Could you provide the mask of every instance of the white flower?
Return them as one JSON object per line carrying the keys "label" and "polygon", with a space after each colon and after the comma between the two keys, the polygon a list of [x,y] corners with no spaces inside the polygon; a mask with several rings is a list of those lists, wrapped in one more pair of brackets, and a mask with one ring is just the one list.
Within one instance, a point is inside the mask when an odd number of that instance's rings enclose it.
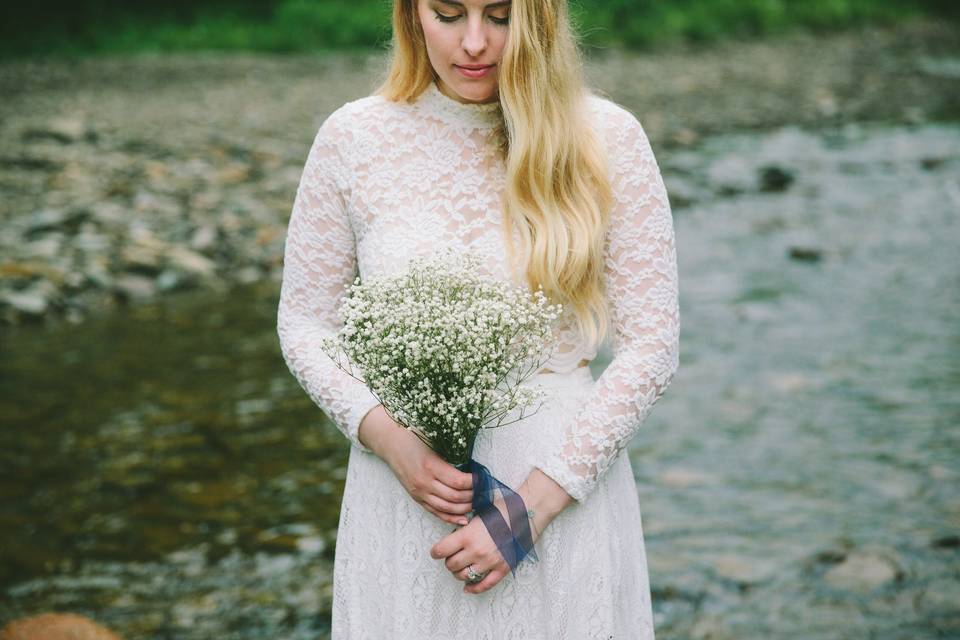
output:
{"label": "white flower", "polygon": [[519,385],[548,359],[554,344],[552,326],[564,307],[548,304],[541,288],[534,292],[480,275],[480,257],[448,248],[431,257],[411,259],[405,270],[395,275],[357,279],[339,309],[344,326],[336,337],[320,339],[321,348],[345,370],[341,355],[361,370],[364,382],[398,421],[427,437],[436,451],[451,462],[464,462],[467,448],[479,428],[499,426],[508,412],[531,403],[537,396]]}

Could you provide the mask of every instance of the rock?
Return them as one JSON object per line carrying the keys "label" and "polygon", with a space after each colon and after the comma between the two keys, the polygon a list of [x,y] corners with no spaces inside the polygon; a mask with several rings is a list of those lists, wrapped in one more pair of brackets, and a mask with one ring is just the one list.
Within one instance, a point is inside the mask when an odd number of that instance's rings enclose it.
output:
{"label": "rock", "polygon": [[63,244],[63,234],[57,233],[53,233],[47,235],[40,239],[29,242],[23,245],[23,254],[28,257],[32,258],[51,259],[58,255],[62,248]]}
{"label": "rock", "polygon": [[123,299],[128,300],[146,300],[154,297],[157,289],[153,279],[145,276],[134,273],[128,273],[116,278],[113,284],[113,291]]}
{"label": "rock", "polygon": [[685,488],[693,486],[700,486],[709,484],[712,480],[711,476],[694,470],[678,467],[673,467],[668,469],[659,476],[658,481],[665,486],[673,488]]}
{"label": "rock", "polygon": [[144,190],[138,190],[135,195],[133,201],[133,208],[137,213],[148,214],[152,216],[173,217],[179,214],[181,209],[180,205],[172,198],[163,194],[159,194]]}
{"label": "rock", "polygon": [[692,146],[700,141],[700,134],[694,130],[686,127],[682,127],[674,132],[672,136],[674,142],[681,146]]}
{"label": "rock", "polygon": [[903,572],[898,563],[892,556],[892,552],[885,552],[869,550],[858,550],[847,555],[843,561],[829,569],[824,576],[824,580],[831,586],[835,588],[864,593],[880,588],[902,577]]}
{"label": "rock", "polygon": [[936,169],[943,165],[948,159],[944,157],[927,157],[921,159],[920,164],[922,168],[928,171],[931,171]]}
{"label": "rock", "polygon": [[78,227],[90,218],[90,213],[85,209],[62,210],[58,209],[48,209],[36,212],[31,215],[24,233],[24,237],[30,239],[40,234],[52,231],[67,231],[73,234]]}
{"label": "rock", "polygon": [[126,246],[121,250],[120,257],[126,269],[140,273],[150,275],[154,275],[160,272],[162,260],[162,249],[152,246],[137,244],[131,244]]}
{"label": "rock", "polygon": [[165,292],[174,290],[181,287],[186,283],[175,270],[167,269],[160,273],[156,280],[156,283],[158,290]]}
{"label": "rock", "polygon": [[204,225],[197,228],[192,235],[190,242],[190,247],[197,251],[205,251],[213,247],[218,239],[218,229],[212,225]]}
{"label": "rock", "polygon": [[731,554],[724,554],[712,557],[712,563],[717,575],[741,584],[752,584],[761,582],[775,573],[776,567],[769,561],[765,562],[758,558],[742,556]]}
{"label": "rock", "polygon": [[919,600],[919,608],[930,613],[937,612],[947,614],[957,614],[960,610],[960,580],[948,578],[940,578],[934,580],[924,588]]}
{"label": "rock", "polygon": [[960,79],[960,57],[942,57],[920,56],[916,61],[916,65],[918,70],[928,75],[951,80],[956,80]]}
{"label": "rock", "polygon": [[69,144],[83,140],[94,141],[98,138],[96,134],[82,119],[67,117],[51,119],[45,126],[25,130],[20,137],[25,142],[52,140],[64,144]]}
{"label": "rock", "polygon": [[94,264],[88,264],[85,273],[85,277],[90,284],[95,287],[103,290],[107,290],[113,288],[114,280],[112,275],[103,264]]}
{"label": "rock", "polygon": [[35,212],[31,215],[27,224],[26,235],[56,229],[62,225],[68,217],[65,211],[57,209],[46,209]]}
{"label": "rock", "polygon": [[817,262],[821,260],[822,254],[821,249],[814,247],[790,246],[788,253],[790,259],[807,262]]}
{"label": "rock", "polygon": [[238,282],[245,284],[249,284],[260,280],[263,276],[262,272],[258,267],[251,265],[252,266],[245,267],[236,272],[235,276]]}
{"label": "rock", "polygon": [[699,189],[688,179],[682,176],[675,174],[670,174],[664,177],[668,192],[668,197],[672,208],[677,209],[690,206],[700,200],[700,196]]}
{"label": "rock", "polygon": [[955,549],[960,547],[960,535],[952,534],[946,534],[935,539],[931,542],[931,546],[936,549]]}
{"label": "rock", "polygon": [[182,628],[190,628],[195,626],[198,620],[214,615],[218,611],[219,605],[219,596],[215,593],[208,593],[200,596],[191,601],[177,603],[172,610],[172,615],[175,625]]}
{"label": "rock", "polygon": [[1,299],[22,314],[29,316],[41,316],[47,311],[48,305],[48,299],[42,292],[34,290],[29,290],[25,291],[14,291],[3,293]]}
{"label": "rock", "polygon": [[30,280],[37,277],[41,277],[52,281],[61,278],[60,272],[52,266],[39,261],[25,261],[23,262],[12,262],[0,263],[0,280],[10,280],[15,281],[26,280]]}
{"label": "rock", "polygon": [[707,176],[709,185],[720,195],[733,195],[756,190],[758,186],[753,169],[745,159],[737,155],[732,154],[719,159],[709,166]]}
{"label": "rock", "polygon": [[760,190],[766,192],[783,192],[793,183],[794,177],[792,173],[776,165],[768,165],[760,168],[759,172]]}
{"label": "rock", "polygon": [[724,616],[718,614],[708,613],[703,613],[698,615],[690,630],[690,637],[694,640],[720,640],[732,637],[726,630],[724,623]]}
{"label": "rock", "polygon": [[127,208],[114,202],[108,201],[95,203],[91,209],[91,219],[102,226],[110,227],[113,226],[119,226],[126,223],[129,217],[129,213]]}
{"label": "rock", "polygon": [[97,253],[102,252],[109,248],[111,241],[109,237],[105,235],[92,232],[86,231],[76,235],[73,239],[73,246],[85,252]]}
{"label": "rock", "polygon": [[814,97],[816,105],[816,109],[819,114],[828,118],[836,115],[839,110],[835,94],[831,90],[824,88],[817,90]]}
{"label": "rock", "polygon": [[47,158],[25,155],[18,156],[4,156],[0,157],[0,168],[5,169],[12,169],[30,171],[56,172],[62,168],[63,164]]}
{"label": "rock", "polygon": [[70,613],[44,613],[31,617],[12,621],[0,630],[0,640],[121,640],[119,636],[108,629],[83,616]]}
{"label": "rock", "polygon": [[298,538],[296,542],[296,548],[301,552],[307,554],[320,554],[325,550],[326,546],[325,540],[319,536],[310,536],[306,537]]}
{"label": "rock", "polygon": [[203,277],[209,276],[215,273],[216,267],[216,263],[212,260],[206,257],[201,254],[181,246],[171,246],[167,253],[167,260],[169,265],[178,270],[194,274]]}

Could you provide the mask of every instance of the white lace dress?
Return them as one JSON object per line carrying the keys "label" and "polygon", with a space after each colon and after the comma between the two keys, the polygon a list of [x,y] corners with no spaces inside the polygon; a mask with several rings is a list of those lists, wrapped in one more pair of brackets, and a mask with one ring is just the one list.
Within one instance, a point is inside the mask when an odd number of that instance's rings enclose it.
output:
{"label": "white lace dress", "polygon": [[511,282],[502,235],[499,196],[504,184],[504,168],[487,141],[499,115],[499,105],[460,104],[432,86],[412,104],[394,103],[373,95],[346,104],[323,121],[310,151],[289,222],[277,329],[284,358],[302,387],[352,443],[335,551],[332,633],[333,640],[430,639],[526,640],[649,639],[654,637],[649,585],[639,501],[629,456],[621,453],[671,381],[678,366],[678,281],[671,209],[656,161],[642,126],[630,112],[603,97],[589,96],[590,112],[607,148],[616,200],[607,237],[605,258],[613,359],[596,382],[581,361],[597,355],[575,334],[570,316],[563,317],[558,353],[532,381],[549,394],[540,411],[508,426],[480,432],[473,455],[499,479],[515,489],[536,466],[566,489],[575,500],[543,531],[535,546],[539,562],[524,561],[492,589],[477,595],[462,593],[462,585],[428,549],[455,528],[428,513],[406,493],[388,466],[357,440],[359,422],[378,402],[365,385],[344,373],[318,348],[319,339],[338,330],[337,306],[356,275],[397,272],[411,259],[448,247],[477,252],[491,275]]}

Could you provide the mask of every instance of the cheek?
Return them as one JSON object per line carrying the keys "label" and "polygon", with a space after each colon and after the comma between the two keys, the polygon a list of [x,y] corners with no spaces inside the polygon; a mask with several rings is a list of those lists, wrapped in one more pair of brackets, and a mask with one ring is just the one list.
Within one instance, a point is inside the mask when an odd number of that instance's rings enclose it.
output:
{"label": "cheek", "polygon": [[450,37],[442,29],[438,29],[436,25],[423,22],[422,28],[426,45],[428,50],[432,56],[437,55],[445,55],[450,45],[446,42]]}
{"label": "cheek", "polygon": [[501,59],[506,48],[509,38],[509,31],[505,28],[500,36],[499,34],[492,42],[493,48],[498,51],[497,59]]}

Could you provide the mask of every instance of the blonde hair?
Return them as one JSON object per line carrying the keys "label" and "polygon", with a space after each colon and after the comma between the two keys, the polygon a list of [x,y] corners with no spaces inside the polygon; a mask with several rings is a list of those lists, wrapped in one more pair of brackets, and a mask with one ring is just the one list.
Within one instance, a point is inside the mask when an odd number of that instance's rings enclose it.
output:
{"label": "blonde hair", "polygon": [[[569,19],[567,0],[513,0],[507,45],[499,65],[499,93],[502,121],[493,134],[506,168],[506,187],[502,202],[509,263],[516,274],[517,267],[512,228],[518,228],[524,262],[521,271],[532,291],[542,284],[546,296],[571,308],[582,336],[595,345],[606,337],[608,317],[606,306],[603,262],[605,233],[613,200],[604,148],[589,123],[585,99],[588,92],[583,76],[581,53]],[[423,33],[417,18],[417,0],[393,0],[393,41],[386,78],[375,93],[394,101],[413,101],[434,81],[435,73],[428,57]]]}

